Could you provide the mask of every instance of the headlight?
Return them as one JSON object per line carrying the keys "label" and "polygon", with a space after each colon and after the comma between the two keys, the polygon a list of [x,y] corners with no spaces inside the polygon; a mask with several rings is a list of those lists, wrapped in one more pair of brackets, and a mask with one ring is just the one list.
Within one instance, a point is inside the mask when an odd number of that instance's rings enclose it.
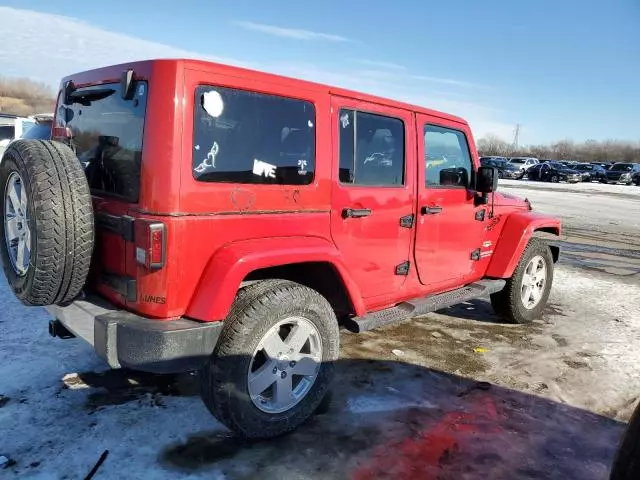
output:
{"label": "headlight", "polygon": [[626,180],[631,178],[631,174],[629,173],[623,173],[620,178],[621,179]]}

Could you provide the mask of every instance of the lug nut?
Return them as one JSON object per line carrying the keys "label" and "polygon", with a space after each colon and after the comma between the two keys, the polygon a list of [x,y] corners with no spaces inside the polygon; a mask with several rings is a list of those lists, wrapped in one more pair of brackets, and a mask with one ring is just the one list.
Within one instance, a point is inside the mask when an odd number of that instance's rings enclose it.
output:
{"label": "lug nut", "polygon": [[290,363],[289,361],[289,366],[293,368],[294,366],[295,368],[296,363],[295,361],[291,361]]}
{"label": "lug nut", "polygon": [[286,372],[283,371],[281,374],[281,378],[283,379],[286,378],[287,375]]}
{"label": "lug nut", "polygon": [[274,367],[273,370],[273,374],[276,374],[278,370],[277,367]]}

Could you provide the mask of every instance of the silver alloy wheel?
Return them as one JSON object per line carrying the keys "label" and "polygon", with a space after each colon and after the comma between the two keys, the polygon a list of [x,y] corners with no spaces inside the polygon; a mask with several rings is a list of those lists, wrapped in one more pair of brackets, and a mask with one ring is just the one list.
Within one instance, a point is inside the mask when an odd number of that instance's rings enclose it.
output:
{"label": "silver alloy wheel", "polygon": [[528,263],[523,274],[521,285],[521,299],[524,307],[530,310],[537,306],[541,299],[545,290],[547,269],[545,260],[542,256],[538,255],[532,258]]}
{"label": "silver alloy wheel", "polygon": [[305,318],[296,316],[287,318],[274,325],[262,338],[253,354],[247,376],[249,394],[254,405],[262,411],[273,414],[287,411],[299,403],[310,391],[317,377],[322,359],[322,341],[318,330],[312,322]]}
{"label": "silver alloy wheel", "polygon": [[17,172],[12,172],[9,177],[5,189],[5,213],[4,217],[5,239],[9,256],[13,269],[18,275],[23,276],[27,273],[30,264],[31,242],[31,233],[29,225],[28,208],[28,202],[27,195],[23,180]]}

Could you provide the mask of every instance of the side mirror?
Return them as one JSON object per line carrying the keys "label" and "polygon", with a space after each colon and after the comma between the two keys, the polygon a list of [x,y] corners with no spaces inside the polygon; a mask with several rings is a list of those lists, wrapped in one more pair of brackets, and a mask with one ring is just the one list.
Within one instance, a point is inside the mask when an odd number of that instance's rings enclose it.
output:
{"label": "side mirror", "polygon": [[482,194],[486,194],[491,193],[496,191],[498,187],[498,175],[496,167],[481,166],[478,170],[476,182],[476,191]]}

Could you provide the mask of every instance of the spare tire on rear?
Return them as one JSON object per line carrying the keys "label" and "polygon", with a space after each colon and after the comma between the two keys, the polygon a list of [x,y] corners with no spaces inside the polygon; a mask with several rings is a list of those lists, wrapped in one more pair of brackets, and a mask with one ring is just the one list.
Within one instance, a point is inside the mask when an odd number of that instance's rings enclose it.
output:
{"label": "spare tire on rear", "polygon": [[68,303],[78,296],[85,283],[88,274],[94,242],[94,229],[93,210],[89,188],[82,166],[72,150],[61,142],[34,140],[16,140],[7,147],[0,164],[0,185],[2,217],[0,224],[0,255],[7,280],[17,298],[27,305],[40,306]]}

